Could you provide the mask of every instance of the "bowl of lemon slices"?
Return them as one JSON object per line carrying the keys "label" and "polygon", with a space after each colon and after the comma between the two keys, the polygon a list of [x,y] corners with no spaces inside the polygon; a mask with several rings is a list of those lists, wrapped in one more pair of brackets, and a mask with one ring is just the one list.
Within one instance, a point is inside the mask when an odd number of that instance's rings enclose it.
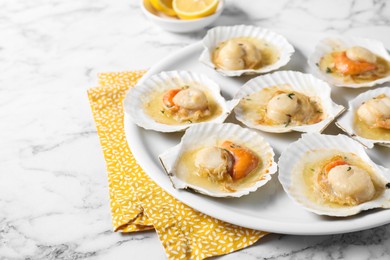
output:
{"label": "bowl of lemon slices", "polygon": [[141,8],[146,17],[155,24],[168,31],[179,33],[183,33],[196,31],[202,29],[211,24],[220,16],[224,7],[224,0],[141,0]]}

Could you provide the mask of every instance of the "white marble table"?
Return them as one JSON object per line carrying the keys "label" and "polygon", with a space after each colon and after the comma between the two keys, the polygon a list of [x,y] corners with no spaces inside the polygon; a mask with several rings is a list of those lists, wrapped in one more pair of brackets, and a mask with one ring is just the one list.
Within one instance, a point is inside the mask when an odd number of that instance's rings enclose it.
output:
{"label": "white marble table", "polygon": [[[138,0],[117,1],[101,0],[38,0],[32,1],[14,0],[10,1],[0,0],[0,259],[165,259],[165,254],[154,231],[125,235],[112,232],[105,165],[86,95],[87,88],[97,84],[97,72],[146,69],[170,53],[201,39],[205,31],[184,35],[177,35],[165,32],[149,23],[141,13]],[[242,0],[227,2],[227,7],[217,24],[256,24],[266,27],[352,34],[381,39],[390,49],[390,2],[383,0]],[[390,224],[366,231],[340,235],[311,237],[303,236],[270,235],[251,247],[221,258],[226,259],[361,259],[390,259]]]}

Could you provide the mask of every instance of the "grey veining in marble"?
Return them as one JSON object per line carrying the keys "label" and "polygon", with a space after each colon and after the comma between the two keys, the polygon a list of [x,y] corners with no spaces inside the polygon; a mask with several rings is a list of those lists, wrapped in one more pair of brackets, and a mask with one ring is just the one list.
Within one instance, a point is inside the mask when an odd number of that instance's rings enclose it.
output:
{"label": "grey veining in marble", "polygon": [[[97,72],[145,69],[172,52],[201,39],[206,31],[179,35],[166,32],[148,22],[141,12],[138,0],[86,0],[72,1],[58,0],[12,1],[0,0],[0,259],[165,259],[165,254],[156,234],[152,231],[124,235],[112,232],[104,161],[86,95],[87,87],[97,85]],[[323,32],[356,34],[381,40],[390,48],[390,2],[385,0],[242,0],[227,2],[226,10],[216,24],[220,25],[245,24],[256,24],[266,27]],[[327,236],[291,236],[272,234],[251,247],[220,258],[225,259],[330,259],[390,259],[390,225],[349,234]]]}

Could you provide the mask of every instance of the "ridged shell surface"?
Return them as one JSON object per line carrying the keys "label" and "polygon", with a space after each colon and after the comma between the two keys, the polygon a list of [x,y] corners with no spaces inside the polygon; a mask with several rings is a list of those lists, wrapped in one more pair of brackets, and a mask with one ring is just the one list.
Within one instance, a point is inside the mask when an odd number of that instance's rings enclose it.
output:
{"label": "ridged shell surface", "polygon": [[[287,41],[285,37],[267,29],[248,25],[238,25],[234,26],[221,26],[210,29],[203,39],[204,50],[198,60],[222,74],[222,75],[231,77],[236,76],[266,73],[278,69],[287,64],[290,60],[291,56],[294,52],[294,47]],[[239,37],[249,37],[259,39],[268,43],[275,47],[279,53],[279,58],[275,63],[256,69],[234,70],[226,70],[216,67],[211,59],[212,53],[215,47],[222,42],[233,38],[237,38]]]}
{"label": "ridged shell surface", "polygon": [[385,183],[390,183],[390,173],[389,169],[376,165],[367,155],[362,145],[347,136],[343,135],[332,136],[330,135],[323,135],[315,133],[305,134],[297,141],[289,145],[285,151],[284,150],[278,162],[279,172],[279,179],[285,191],[291,199],[308,210],[320,215],[324,215],[342,217],[353,215],[365,210],[376,208],[390,208],[390,190],[386,188],[380,196],[373,200],[354,206],[345,207],[347,206],[332,207],[315,202],[308,198],[304,192],[305,188],[302,174],[303,172],[303,161],[310,157],[310,153],[317,150],[335,150],[343,152],[354,153],[374,170],[375,174]]}
{"label": "ridged shell surface", "polygon": [[375,54],[383,58],[388,61],[390,61],[390,56],[383,44],[379,41],[370,39],[354,37],[330,37],[322,40],[318,43],[312,55],[308,58],[308,63],[311,69],[315,75],[323,79],[332,85],[342,87],[357,88],[366,87],[370,87],[390,81],[390,76],[385,77],[377,79],[372,81],[360,83],[345,83],[341,80],[332,76],[332,74],[324,72],[319,69],[318,64],[323,56],[332,52],[349,48],[354,46],[358,46],[363,47],[369,50]]}
{"label": "ridged shell surface", "polygon": [[169,90],[170,89],[183,87],[184,85],[199,84],[205,87],[209,91],[216,102],[222,109],[222,113],[218,117],[212,118],[207,122],[222,123],[231,112],[231,111],[238,102],[237,100],[226,101],[220,94],[220,88],[218,84],[203,74],[198,74],[187,71],[166,71],[152,76],[130,90],[127,95],[124,102],[125,111],[130,117],[134,123],[143,128],[149,130],[153,130],[161,132],[175,132],[182,131],[193,125],[198,124],[197,122],[185,124],[170,125],[157,122],[149,115],[145,112],[144,107],[145,103],[150,101],[150,97],[155,93]]}
{"label": "ridged shell surface", "polygon": [[[168,150],[159,156],[161,162],[173,185],[177,189],[190,189],[203,194],[214,197],[240,197],[256,190],[267,183],[271,179],[271,175],[277,171],[277,166],[274,160],[274,152],[271,146],[266,142],[262,136],[255,132],[241,127],[235,124],[228,123],[222,124],[203,123],[191,127],[186,132],[182,138],[180,144]],[[183,152],[202,147],[212,147],[222,140],[228,140],[238,144],[250,144],[250,149],[261,158],[263,166],[255,172],[250,174],[259,174],[258,178],[252,186],[232,192],[210,190],[201,186],[188,183],[177,175],[177,166],[179,159]]]}
{"label": "ridged shell surface", "polygon": [[378,140],[370,139],[359,136],[354,129],[354,118],[359,107],[366,101],[376,97],[381,94],[385,94],[390,97],[390,87],[385,87],[367,91],[359,95],[355,98],[349,102],[349,108],[341,117],[337,119],[336,125],[352,137],[361,143],[368,148],[373,148],[375,144],[379,144],[385,146],[390,147],[390,140]]}
{"label": "ridged shell surface", "polygon": [[321,101],[323,110],[326,116],[323,120],[315,124],[309,125],[293,126],[271,126],[261,125],[248,118],[239,103],[234,110],[237,119],[249,127],[267,132],[272,132],[279,133],[295,131],[302,132],[321,132],[340,114],[344,111],[344,107],[333,102],[330,95],[331,89],[327,83],[309,74],[293,71],[280,71],[270,74],[262,75],[252,79],[242,86],[233,98],[240,100],[251,94],[273,86],[277,86],[281,89],[286,89],[296,91],[311,97],[319,97]]}

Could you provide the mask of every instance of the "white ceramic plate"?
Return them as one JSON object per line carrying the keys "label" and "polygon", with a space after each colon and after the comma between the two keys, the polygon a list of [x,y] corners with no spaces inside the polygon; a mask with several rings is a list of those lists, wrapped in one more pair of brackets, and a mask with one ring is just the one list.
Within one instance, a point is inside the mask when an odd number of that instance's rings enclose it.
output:
{"label": "white ceramic plate", "polygon": [[[125,114],[125,126],[127,138],[132,151],[138,162],[147,174],[160,186],[170,194],[182,202],[199,211],[221,220],[245,227],[270,232],[301,235],[318,235],[351,232],[366,229],[390,223],[390,210],[374,210],[346,218],[330,218],[317,215],[307,211],[293,202],[284,192],[275,175],[269,183],[257,191],[241,198],[213,198],[183,190],[175,190],[160,164],[158,159],[158,155],[179,143],[183,133],[173,133],[165,134],[152,131],[148,131],[138,127],[130,121],[129,117]],[[141,81],[161,71],[176,70],[188,70],[206,74],[214,80],[218,82],[221,87],[223,96],[227,99],[231,99],[240,86],[252,77],[233,78],[223,77],[216,72],[200,63],[198,59],[203,49],[200,42],[182,49],[161,61],[151,68]],[[318,41],[329,35],[298,32],[278,31],[295,46],[296,52],[288,65],[281,70],[296,70],[308,73],[307,58]],[[273,147],[276,154],[276,161],[287,144],[298,139],[301,133],[292,133],[276,134],[259,132]],[[334,101],[347,107],[348,100],[363,92],[364,90],[349,89],[332,87],[332,97]],[[368,152],[373,161],[386,167],[390,167],[390,148],[376,147]],[[323,132],[329,134],[337,134],[342,132],[333,123]],[[237,123],[232,114],[227,121]]]}

